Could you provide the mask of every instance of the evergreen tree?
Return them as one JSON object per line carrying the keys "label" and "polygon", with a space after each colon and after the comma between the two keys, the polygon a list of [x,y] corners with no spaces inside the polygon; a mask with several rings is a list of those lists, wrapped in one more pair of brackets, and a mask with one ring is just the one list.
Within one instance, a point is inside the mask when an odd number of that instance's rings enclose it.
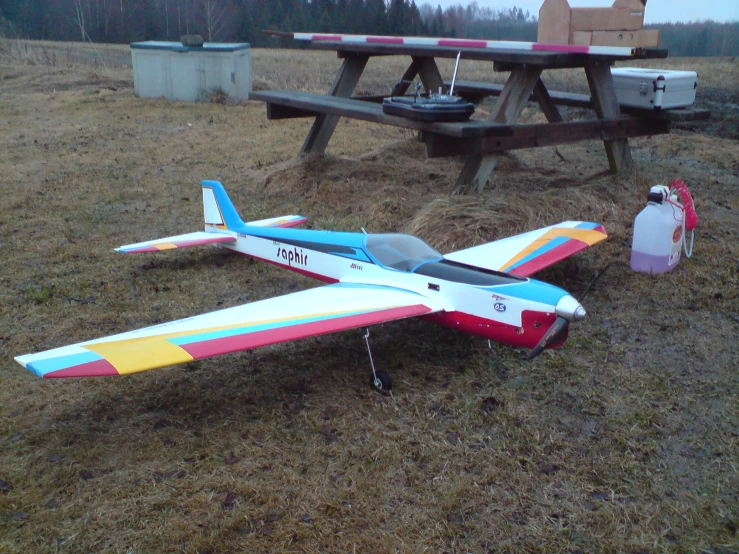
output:
{"label": "evergreen tree", "polygon": [[387,34],[387,19],[386,8],[384,0],[366,0],[365,8],[366,20],[368,24],[367,33],[378,35],[382,35]]}

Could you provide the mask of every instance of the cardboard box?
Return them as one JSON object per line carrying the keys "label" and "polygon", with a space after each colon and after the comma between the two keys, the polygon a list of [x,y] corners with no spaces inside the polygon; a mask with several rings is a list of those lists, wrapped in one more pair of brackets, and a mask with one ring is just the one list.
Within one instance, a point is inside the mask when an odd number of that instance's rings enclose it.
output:
{"label": "cardboard box", "polygon": [[660,30],[642,29],[637,31],[594,31],[592,35],[591,45],[607,46],[655,47],[659,46]]}
{"label": "cardboard box", "polygon": [[[654,47],[658,45],[660,34],[656,31],[643,31],[645,9],[647,0],[615,0],[611,8],[572,8],[567,0],[545,0],[539,12],[538,43],[613,46],[629,46]],[[630,33],[621,33],[626,30]]]}
{"label": "cardboard box", "polygon": [[592,45],[597,46],[618,46],[641,47],[657,47],[659,43],[660,32],[657,30],[642,30],[636,31],[577,31],[573,32],[571,44],[588,46]]}
{"label": "cardboard box", "polygon": [[572,32],[579,31],[608,31],[631,30],[639,30],[643,28],[644,10],[637,10],[614,8],[576,8],[572,10],[570,27]]}

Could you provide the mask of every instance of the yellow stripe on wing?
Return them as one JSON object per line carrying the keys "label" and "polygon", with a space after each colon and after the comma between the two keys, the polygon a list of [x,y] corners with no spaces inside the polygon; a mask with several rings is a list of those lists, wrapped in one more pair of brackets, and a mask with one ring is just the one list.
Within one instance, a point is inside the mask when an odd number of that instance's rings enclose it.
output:
{"label": "yellow stripe on wing", "polygon": [[556,238],[565,237],[581,241],[591,246],[596,243],[606,238],[603,232],[599,231],[575,228],[555,228],[549,230],[540,237],[536,239],[529,245],[518,253],[501,267],[500,271],[506,271],[516,263]]}
{"label": "yellow stripe on wing", "polygon": [[113,365],[120,374],[127,374],[192,361],[192,356],[183,349],[172,343],[168,339],[214,332],[248,326],[261,326],[311,318],[319,319],[324,317],[339,316],[361,312],[372,312],[397,307],[397,305],[385,306],[309,314],[300,314],[280,318],[252,321],[246,320],[220,326],[193,328],[182,331],[149,336],[85,344],[85,348],[100,355]]}
{"label": "yellow stripe on wing", "polygon": [[173,249],[178,248],[176,244],[172,243],[158,243],[151,245],[155,248],[156,248],[161,251],[164,250]]}
{"label": "yellow stripe on wing", "polygon": [[180,347],[167,341],[164,336],[142,338],[85,345],[85,348],[102,356],[121,374],[128,374],[155,368],[178,364],[193,361],[193,357]]}

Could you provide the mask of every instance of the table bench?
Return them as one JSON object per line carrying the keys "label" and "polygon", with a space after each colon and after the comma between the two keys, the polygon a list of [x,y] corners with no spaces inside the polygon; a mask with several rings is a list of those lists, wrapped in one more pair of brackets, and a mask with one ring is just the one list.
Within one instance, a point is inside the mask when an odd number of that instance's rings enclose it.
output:
{"label": "table bench", "polygon": [[275,90],[271,91],[257,91],[250,94],[250,98],[267,103],[267,118],[271,120],[294,118],[317,117],[322,114],[346,117],[421,131],[420,139],[426,144],[428,157],[455,156],[469,154],[491,154],[518,149],[553,145],[589,139],[614,140],[630,137],[669,133],[669,120],[628,117],[523,125],[509,125],[476,120],[451,123],[428,123],[385,114],[377,97],[366,97],[342,98],[291,90]]}

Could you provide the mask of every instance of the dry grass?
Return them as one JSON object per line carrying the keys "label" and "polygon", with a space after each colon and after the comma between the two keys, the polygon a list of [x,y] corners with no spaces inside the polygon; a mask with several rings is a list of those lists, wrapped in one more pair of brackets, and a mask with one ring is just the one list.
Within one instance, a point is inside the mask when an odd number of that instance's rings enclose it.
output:
{"label": "dry grass", "polygon": [[[686,131],[631,141],[637,171],[617,178],[602,173],[607,164],[601,144],[590,142],[560,147],[565,163],[549,148],[520,151],[497,169],[493,186],[480,196],[451,195],[461,160],[427,160],[420,145],[398,129],[342,120],[325,156],[294,159],[310,123],[306,120],[266,121],[263,105],[190,104],[133,98],[130,69],[112,64],[59,66],[59,52],[66,48],[84,58],[83,46],[31,44],[28,52],[57,49],[57,66],[24,60],[4,49],[0,62],[0,230],[0,355],[0,552],[716,552],[739,551],[739,407],[737,374],[739,315],[739,149],[736,141]],[[198,229],[202,219],[198,183],[203,177],[223,180],[246,219],[302,212],[316,228],[413,231],[446,251],[567,218],[600,220],[612,239],[538,276],[580,295],[604,266],[611,264],[584,300],[590,318],[573,330],[567,347],[524,364],[519,351],[413,321],[390,324],[372,330],[374,362],[392,373],[397,388],[391,398],[372,393],[366,385],[369,366],[360,332],[341,333],[121,378],[50,382],[37,379],[12,361],[12,356],[285,293],[316,283],[264,264],[205,248],[130,258],[110,252],[116,245]],[[701,222],[693,258],[660,277],[633,274],[628,268],[630,225],[643,203],[646,186],[682,175],[693,189]],[[255,81],[269,87],[327,89],[339,62],[328,53],[253,51]],[[379,91],[404,69],[400,61],[380,60],[360,87]]]}

